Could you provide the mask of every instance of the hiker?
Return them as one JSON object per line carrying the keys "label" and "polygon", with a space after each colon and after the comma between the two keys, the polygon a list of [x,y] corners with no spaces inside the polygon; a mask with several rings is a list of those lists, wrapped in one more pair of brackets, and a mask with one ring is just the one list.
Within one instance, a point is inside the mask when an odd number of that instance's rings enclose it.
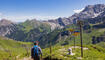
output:
{"label": "hiker", "polygon": [[40,47],[38,46],[38,42],[34,42],[34,45],[31,50],[31,58],[35,60],[40,60],[40,55],[42,59],[42,51]]}

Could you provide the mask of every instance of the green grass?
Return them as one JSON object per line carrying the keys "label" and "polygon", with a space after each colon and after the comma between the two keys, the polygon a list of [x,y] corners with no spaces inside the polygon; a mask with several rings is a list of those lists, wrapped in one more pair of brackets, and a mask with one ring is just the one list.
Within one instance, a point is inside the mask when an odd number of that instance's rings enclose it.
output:
{"label": "green grass", "polygon": [[[97,37],[103,35],[105,31],[105,29],[93,29],[92,28],[91,33],[86,33],[84,30],[82,35],[83,39],[83,44],[86,45],[92,44],[92,38],[93,36]],[[58,44],[57,42],[57,45],[61,45],[62,44],[66,41],[70,44],[68,45],[73,45],[74,44],[74,40],[73,35],[69,35],[65,41],[64,40],[65,36],[62,36],[62,38]],[[75,40],[77,45],[81,44],[80,43],[80,35],[76,36],[75,35]]]}
{"label": "green grass", "polygon": [[[19,56],[19,58],[22,57],[26,56],[26,51],[27,53],[26,48],[27,47],[29,50],[31,46],[31,43],[20,42],[9,39],[2,37],[4,38],[0,37],[0,60],[4,60],[2,59],[6,60],[4,59],[16,60],[16,56],[20,55]],[[25,48],[24,45],[27,46]]]}
{"label": "green grass", "polygon": [[[54,58],[66,60],[79,60],[77,58],[81,56],[81,52],[80,48],[76,48],[75,51],[73,48],[73,53],[75,53],[75,55],[74,56],[68,55],[67,56],[68,50],[67,52],[68,48],[72,47],[69,45],[65,45],[67,46],[53,46],[52,49],[52,58]],[[85,50],[83,50],[84,54],[83,55],[83,60],[104,60],[105,58],[105,48],[100,47],[95,45],[90,45],[86,46],[83,46],[89,49]],[[46,56],[50,55],[50,51],[49,48],[47,48],[43,50],[44,54],[43,52],[43,57],[48,57]],[[92,47],[96,47],[96,49],[94,48]]]}

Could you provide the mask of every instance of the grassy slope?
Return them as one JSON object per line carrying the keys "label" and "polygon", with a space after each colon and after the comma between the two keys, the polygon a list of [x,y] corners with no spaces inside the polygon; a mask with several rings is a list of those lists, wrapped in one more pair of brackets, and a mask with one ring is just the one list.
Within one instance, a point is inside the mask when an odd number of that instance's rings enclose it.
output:
{"label": "grassy slope", "polygon": [[26,22],[19,24],[21,25],[25,28],[22,28],[23,31],[28,32],[33,29],[35,28],[39,28],[41,32],[42,31],[45,29],[49,31],[50,29],[50,25],[46,23],[43,23],[39,21],[33,21],[35,20],[31,21],[24,21]]}
{"label": "grassy slope", "polygon": [[[92,37],[95,36],[97,37],[104,34],[105,30],[105,28],[101,28],[97,29],[92,28],[91,31],[91,33],[89,33],[83,32],[83,44],[87,45],[92,43]],[[56,44],[58,45],[62,44],[66,41],[70,42],[69,43],[69,45],[73,45],[74,43],[74,38],[72,36],[74,35],[69,35],[67,39],[64,41],[63,38],[65,37],[62,37],[61,41],[58,43]],[[77,45],[80,44],[80,36],[78,35],[79,36],[75,36],[75,40]],[[80,30],[75,29],[75,28],[79,28],[76,26],[73,27],[73,25],[69,28],[72,29],[74,28],[74,29],[78,31]],[[93,26],[93,25],[92,24],[92,26]]]}
{"label": "grassy slope", "polygon": [[[92,36],[96,36],[97,37],[104,34],[105,30],[104,28],[101,28],[97,29],[93,29],[91,33],[87,33],[83,32],[83,44],[86,46],[83,46],[88,48],[88,50],[84,50],[84,55],[83,60],[105,60],[105,42],[101,42],[95,45],[91,45],[92,41],[90,40],[92,40]],[[72,39],[69,39],[73,36],[72,35],[70,36],[65,40],[69,42],[69,45],[64,46],[60,46],[61,44],[65,42],[62,38],[58,44],[57,42],[56,46],[53,46],[52,49],[52,58],[54,58],[66,60],[79,60],[76,58],[82,56],[80,54],[80,50],[81,52],[80,48],[76,48],[76,50],[73,49],[73,53],[75,53],[77,54],[73,56],[67,55],[67,52],[68,48],[72,46],[74,42],[74,41],[73,37]],[[50,52],[49,48],[47,48],[43,50],[44,54],[43,56],[46,57],[51,54],[50,53]],[[75,37],[76,42],[77,43],[75,44],[80,46],[80,36],[79,35]]]}
{"label": "grassy slope", "polygon": [[24,46],[22,45],[27,45],[25,46],[29,47],[30,43],[27,43],[19,42],[9,39],[0,37],[0,60],[7,59],[11,59],[9,60],[13,59],[11,60],[15,59],[14,60],[16,59],[16,56],[23,57],[21,56],[25,56],[26,52],[26,50]]}
{"label": "grassy slope", "polygon": [[[67,52],[68,48],[72,47],[69,45],[65,45],[67,46],[56,46],[52,47],[52,58],[54,58],[66,60],[79,60],[77,58],[81,56],[80,52],[81,54],[81,52],[80,48],[76,48],[75,51],[73,48],[73,53],[75,53],[75,55],[74,56],[68,55],[67,56],[68,50]],[[84,50],[84,55],[83,60],[105,60],[105,48],[100,47],[95,45],[90,45],[86,46],[83,46],[89,48],[86,50]],[[50,55],[50,54],[49,50],[50,52],[49,48],[47,48],[43,50],[44,54],[43,53],[43,57],[48,57],[46,56]],[[97,48],[92,48],[95,47]]]}

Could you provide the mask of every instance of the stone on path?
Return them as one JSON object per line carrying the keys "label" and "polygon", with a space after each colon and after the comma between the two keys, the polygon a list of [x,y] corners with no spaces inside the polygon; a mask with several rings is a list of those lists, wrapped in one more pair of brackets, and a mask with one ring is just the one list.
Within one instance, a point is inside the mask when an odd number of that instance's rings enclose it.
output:
{"label": "stone on path", "polygon": [[80,60],[84,58],[80,57],[77,57],[77,59],[79,59]]}

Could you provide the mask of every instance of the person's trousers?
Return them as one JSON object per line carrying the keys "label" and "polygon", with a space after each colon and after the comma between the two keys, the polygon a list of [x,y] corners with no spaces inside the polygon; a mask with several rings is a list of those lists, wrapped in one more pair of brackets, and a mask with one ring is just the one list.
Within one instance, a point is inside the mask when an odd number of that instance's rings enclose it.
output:
{"label": "person's trousers", "polygon": [[34,60],[40,60],[40,56],[36,56],[35,55]]}

